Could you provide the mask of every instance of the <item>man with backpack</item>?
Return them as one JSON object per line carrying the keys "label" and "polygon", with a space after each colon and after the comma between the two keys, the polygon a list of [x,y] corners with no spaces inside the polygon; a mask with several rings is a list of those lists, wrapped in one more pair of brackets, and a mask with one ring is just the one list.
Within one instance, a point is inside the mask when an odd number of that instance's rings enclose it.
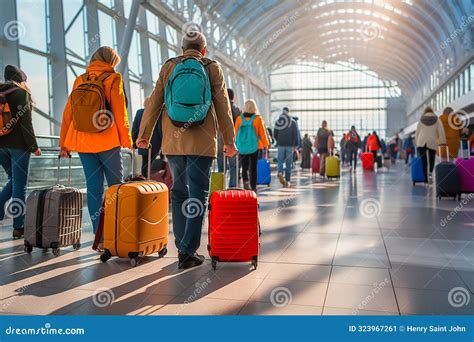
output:
{"label": "man with backpack", "polygon": [[203,218],[206,211],[212,161],[217,156],[217,127],[222,135],[224,144],[223,150],[227,157],[232,157],[236,154],[234,129],[230,106],[222,69],[216,61],[204,57],[206,53],[207,43],[203,33],[193,31],[185,34],[182,40],[183,55],[169,60],[162,67],[158,81],[143,114],[137,146],[143,148],[147,148],[159,115],[162,115],[163,135],[162,150],[169,160],[174,182],[172,192],[172,219],[176,245],[178,249],[178,267],[184,269],[201,265],[205,257],[196,253],[200,245]]}
{"label": "man with backpack", "polygon": [[349,172],[350,171],[355,172],[356,171],[357,163],[357,159],[358,149],[360,148],[361,144],[361,140],[359,135],[356,130],[355,126],[352,126],[350,131],[346,134],[346,142],[345,146],[348,159],[350,168]]}
{"label": "man with backpack", "polygon": [[[290,185],[293,157],[293,153],[299,142],[297,122],[289,115],[289,109],[285,106],[282,113],[276,122],[274,128],[274,137],[277,143],[278,149],[277,159],[278,161],[278,177],[281,183],[285,187],[291,186]],[[283,165],[285,162],[285,175],[283,175]]]}

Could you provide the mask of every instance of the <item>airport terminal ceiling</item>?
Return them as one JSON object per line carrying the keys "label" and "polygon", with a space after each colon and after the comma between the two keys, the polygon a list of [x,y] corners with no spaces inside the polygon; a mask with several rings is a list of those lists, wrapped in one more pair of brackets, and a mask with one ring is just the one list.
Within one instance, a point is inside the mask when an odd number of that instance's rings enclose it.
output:
{"label": "airport terminal ceiling", "polygon": [[280,1],[275,0],[263,1],[224,1],[209,1],[209,13],[216,13],[223,19],[227,37],[233,32],[238,32],[240,37],[244,38],[249,61],[258,60],[274,68],[297,61],[335,62],[352,59],[378,73],[384,79],[397,81],[404,93],[409,94],[424,85],[424,81],[436,70],[441,69],[441,73],[449,74],[450,69],[466,57],[472,46],[472,32],[464,28],[471,26],[474,21],[473,12],[473,2],[469,0],[448,1],[438,0],[362,0]]}

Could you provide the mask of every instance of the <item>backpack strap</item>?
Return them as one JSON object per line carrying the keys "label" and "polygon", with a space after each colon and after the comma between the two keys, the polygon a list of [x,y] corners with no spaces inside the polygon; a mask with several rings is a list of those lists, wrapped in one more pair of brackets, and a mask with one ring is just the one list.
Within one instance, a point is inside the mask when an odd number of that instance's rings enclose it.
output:
{"label": "backpack strap", "polygon": [[175,64],[178,64],[183,62],[188,59],[194,59],[201,63],[204,67],[206,67],[211,64],[214,63],[216,63],[216,61],[205,57],[201,58],[199,58],[192,56],[184,57],[186,56],[177,56],[179,57],[174,57],[167,60],[166,63],[171,62]]}
{"label": "backpack strap", "polygon": [[[95,80],[98,81],[102,82],[106,79],[112,74],[108,72],[103,72],[97,77],[96,75]],[[84,82],[90,80],[90,75],[88,71],[81,76]]]}

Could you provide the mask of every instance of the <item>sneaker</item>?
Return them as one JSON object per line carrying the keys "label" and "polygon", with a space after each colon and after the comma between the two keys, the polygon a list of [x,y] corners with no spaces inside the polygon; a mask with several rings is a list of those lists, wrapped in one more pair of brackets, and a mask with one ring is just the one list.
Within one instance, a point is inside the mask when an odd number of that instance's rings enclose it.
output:
{"label": "sneaker", "polygon": [[13,232],[13,238],[15,239],[19,239],[23,237],[24,235],[24,228],[20,228],[18,229],[14,229]]}
{"label": "sneaker", "polygon": [[249,190],[251,189],[250,186],[250,182],[248,181],[244,181],[243,186],[245,190]]}
{"label": "sneaker", "polygon": [[280,182],[283,186],[286,186],[286,181],[282,173],[278,173],[278,178]]}
{"label": "sneaker", "polygon": [[286,183],[285,187],[288,187],[286,188],[291,187],[291,183],[289,181],[285,181]]}
{"label": "sneaker", "polygon": [[205,257],[196,253],[191,254],[185,253],[179,253],[178,256],[179,261],[178,262],[178,268],[181,269],[186,269],[202,265],[205,259]]}

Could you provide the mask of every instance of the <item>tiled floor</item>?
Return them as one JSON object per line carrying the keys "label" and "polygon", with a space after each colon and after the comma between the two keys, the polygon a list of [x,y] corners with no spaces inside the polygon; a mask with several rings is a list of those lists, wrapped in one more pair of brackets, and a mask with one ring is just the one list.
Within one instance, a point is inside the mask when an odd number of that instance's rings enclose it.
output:
{"label": "tiled floor", "polygon": [[[323,182],[306,171],[295,173],[292,189],[283,189],[277,184],[259,189],[260,217],[262,228],[260,263],[257,271],[252,271],[249,264],[220,264],[216,272],[212,271],[208,260],[204,266],[182,272],[177,269],[176,251],[173,247],[164,259],[149,256],[139,267],[131,268],[127,260],[112,259],[104,265],[90,249],[92,237],[89,225],[84,228],[82,250],[74,252],[67,247],[57,259],[49,252],[35,250],[30,256],[23,252],[22,241],[11,241],[11,221],[5,220],[0,228],[0,312],[4,314],[65,314],[78,315],[101,314],[128,315],[256,315],[351,315],[474,314],[474,204],[465,199],[461,210],[453,200],[436,201],[432,188],[420,185],[413,188],[406,169],[401,164],[388,170],[351,174],[344,170],[340,181]],[[200,252],[206,254],[207,229],[204,229]],[[453,217],[445,226],[441,221],[449,215]]]}

